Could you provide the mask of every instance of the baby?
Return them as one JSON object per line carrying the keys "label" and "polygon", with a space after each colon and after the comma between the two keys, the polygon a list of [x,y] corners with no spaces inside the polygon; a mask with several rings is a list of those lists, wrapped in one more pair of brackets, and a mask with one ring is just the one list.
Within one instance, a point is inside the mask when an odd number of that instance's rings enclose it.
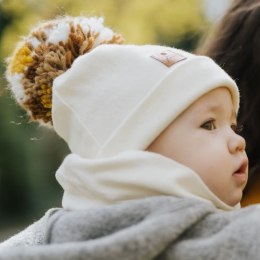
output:
{"label": "baby", "polygon": [[210,189],[216,195],[224,202],[233,206],[237,204],[242,198],[242,192],[247,181],[248,160],[245,151],[245,140],[237,134],[236,113],[233,107],[231,96],[227,88],[221,87],[212,90],[198,99],[190,106],[149,146],[148,150],[154,152],[158,153],[177,161],[193,169]]}
{"label": "baby", "polygon": [[[154,45],[122,45],[123,37],[103,26],[102,19],[79,17],[66,17],[39,25],[18,47],[9,61],[7,76],[12,91],[18,103],[27,110],[31,119],[53,128],[68,144],[72,153],[66,157],[56,174],[56,178],[64,190],[62,205],[65,210],[87,210],[93,212],[109,207],[160,196],[191,199],[213,205],[216,209],[229,210],[238,208],[247,179],[248,160],[245,151],[245,140],[236,133],[239,129],[236,120],[239,104],[239,94],[235,82],[217,65],[210,58],[195,55],[173,48]],[[27,244],[31,245],[43,243],[28,242],[36,223],[28,232],[4,243],[9,246]],[[48,214],[43,219],[51,218]]]}

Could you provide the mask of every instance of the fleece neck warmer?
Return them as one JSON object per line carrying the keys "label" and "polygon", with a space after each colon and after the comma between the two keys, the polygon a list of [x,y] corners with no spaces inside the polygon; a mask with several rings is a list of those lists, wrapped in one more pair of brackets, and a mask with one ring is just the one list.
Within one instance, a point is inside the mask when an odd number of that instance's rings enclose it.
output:
{"label": "fleece neck warmer", "polygon": [[119,203],[130,200],[160,195],[164,195],[187,198],[193,198],[212,202],[218,208],[224,210],[230,210],[241,206],[239,204],[234,207],[229,206],[220,200],[217,196],[213,194],[196,173],[189,168],[172,160],[158,154],[144,151],[128,151],[111,158],[99,159],[87,159],[75,154],[68,155],[56,173],[56,178],[64,190],[63,200],[62,203],[64,208],[68,210],[77,210]]}

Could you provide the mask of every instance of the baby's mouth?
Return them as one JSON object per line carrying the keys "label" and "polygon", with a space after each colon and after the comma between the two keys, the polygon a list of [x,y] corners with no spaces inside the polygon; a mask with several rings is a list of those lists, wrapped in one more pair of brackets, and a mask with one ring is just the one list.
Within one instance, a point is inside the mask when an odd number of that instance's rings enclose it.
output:
{"label": "baby's mouth", "polygon": [[237,180],[238,181],[244,183],[242,182],[247,182],[247,172],[248,164],[248,160],[246,157],[242,162],[239,167],[233,174],[233,175]]}

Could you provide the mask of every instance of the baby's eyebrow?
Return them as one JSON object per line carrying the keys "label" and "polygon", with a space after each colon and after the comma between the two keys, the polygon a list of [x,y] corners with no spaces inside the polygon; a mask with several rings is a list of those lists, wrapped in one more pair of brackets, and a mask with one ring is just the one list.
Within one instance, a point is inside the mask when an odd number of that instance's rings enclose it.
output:
{"label": "baby's eyebrow", "polygon": [[218,104],[210,104],[207,106],[207,110],[208,110],[212,112],[218,112],[222,110],[222,106]]}
{"label": "baby's eyebrow", "polygon": [[[208,110],[212,112],[216,112],[216,113],[221,111],[222,110],[222,106],[218,104],[210,104],[207,108]],[[233,108],[232,111],[230,118],[232,120],[237,119],[237,114],[235,110]]]}

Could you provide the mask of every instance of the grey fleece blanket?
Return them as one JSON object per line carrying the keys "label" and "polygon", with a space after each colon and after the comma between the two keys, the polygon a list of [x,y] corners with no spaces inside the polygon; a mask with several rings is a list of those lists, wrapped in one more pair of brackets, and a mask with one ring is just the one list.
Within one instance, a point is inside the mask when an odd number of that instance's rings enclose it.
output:
{"label": "grey fleece blanket", "polygon": [[[108,206],[97,209],[68,212],[61,209],[48,216],[47,225],[40,227],[45,236],[41,245],[33,245],[28,247],[18,246],[10,249],[0,250],[0,260],[7,259],[12,260],[16,259],[23,260],[43,260],[47,259],[64,260],[96,260],[100,259],[129,260],[170,259],[194,260],[199,259],[218,260],[260,259],[260,206],[254,206],[230,212],[219,211],[209,203],[188,199],[180,199],[169,197],[152,197],[152,198],[126,202],[120,205]],[[39,228],[35,223],[37,232],[31,235],[38,236]]]}

